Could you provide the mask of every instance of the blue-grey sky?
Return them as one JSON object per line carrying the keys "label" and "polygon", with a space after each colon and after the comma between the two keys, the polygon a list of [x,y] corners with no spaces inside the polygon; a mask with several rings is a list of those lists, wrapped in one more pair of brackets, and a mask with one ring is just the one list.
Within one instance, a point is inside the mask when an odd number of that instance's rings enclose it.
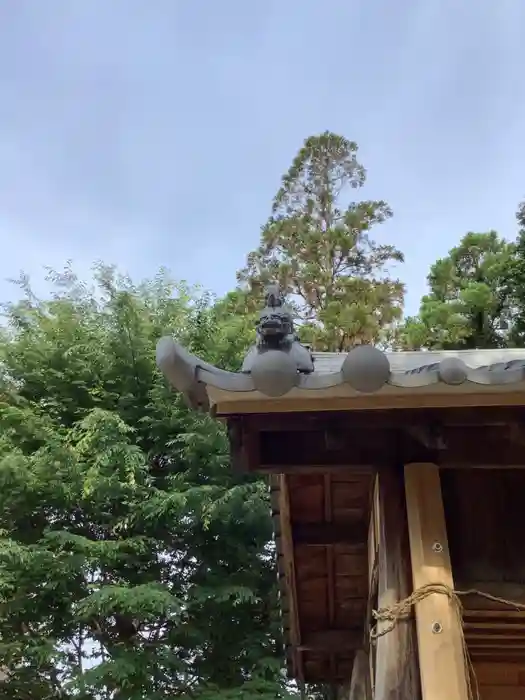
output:
{"label": "blue-grey sky", "polygon": [[[394,242],[407,254],[399,273],[408,285],[408,311],[417,310],[428,267],[468,230],[496,229],[509,238],[515,234],[514,212],[525,191],[525,1],[516,0],[219,0],[2,0],[0,8],[0,278],[13,277],[22,268],[38,278],[43,265],[59,267],[70,257],[82,273],[97,259],[115,263],[138,278],[152,274],[164,264],[176,275],[222,294],[231,287],[248,251],[255,246],[280,179],[305,137],[329,129],[357,141],[370,177],[362,198],[384,198],[394,207],[394,220],[376,231],[377,240]],[[0,301],[13,292],[1,281]]]}

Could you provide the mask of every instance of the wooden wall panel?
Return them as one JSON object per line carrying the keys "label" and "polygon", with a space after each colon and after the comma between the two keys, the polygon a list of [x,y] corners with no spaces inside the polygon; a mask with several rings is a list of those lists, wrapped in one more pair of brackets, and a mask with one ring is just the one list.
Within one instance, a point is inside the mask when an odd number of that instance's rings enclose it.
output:
{"label": "wooden wall panel", "polygon": [[[475,664],[474,667],[479,686],[515,686],[525,688],[525,663],[486,662]],[[523,696],[525,699],[525,690]]]}
{"label": "wooden wall panel", "polygon": [[480,694],[480,700],[525,700],[525,663],[491,662],[483,662],[475,664],[474,669]]}
{"label": "wooden wall panel", "polygon": [[523,687],[501,686],[484,686],[479,688],[480,694],[480,700],[524,700],[525,696],[525,690]]}

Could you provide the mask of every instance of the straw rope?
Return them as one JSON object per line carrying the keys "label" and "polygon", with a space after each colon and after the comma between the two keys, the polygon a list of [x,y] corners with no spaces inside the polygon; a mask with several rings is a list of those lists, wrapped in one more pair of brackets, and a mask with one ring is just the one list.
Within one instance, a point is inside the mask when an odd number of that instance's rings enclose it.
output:
{"label": "straw rope", "polygon": [[[461,591],[455,590],[442,583],[431,583],[420,587],[404,599],[390,606],[383,607],[372,611],[372,616],[375,622],[370,634],[371,643],[375,643],[377,639],[391,632],[401,620],[406,620],[411,614],[412,608],[419,602],[434,594],[445,595],[449,600],[453,607],[458,620],[461,633],[461,642],[466,672],[468,699],[473,700],[480,700],[479,690],[473,666],[467,646],[463,629],[463,606],[460,598],[471,595],[476,595],[491,601],[519,611],[525,611],[525,604],[519,603],[486,593],[476,589],[472,589]],[[386,625],[379,630],[379,624]]]}

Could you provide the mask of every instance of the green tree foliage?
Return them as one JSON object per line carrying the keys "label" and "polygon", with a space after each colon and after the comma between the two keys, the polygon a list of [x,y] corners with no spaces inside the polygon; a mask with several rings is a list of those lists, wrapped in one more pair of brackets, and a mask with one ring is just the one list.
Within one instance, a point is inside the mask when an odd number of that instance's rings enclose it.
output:
{"label": "green tree foliage", "polygon": [[228,363],[227,367],[235,371],[240,369],[246,346],[246,338],[255,339],[254,331],[264,299],[263,289],[258,295],[247,294],[244,290],[238,288],[230,292],[221,299],[216,301],[211,310],[213,326],[222,329],[223,335],[222,356]]}
{"label": "green tree foliage", "polygon": [[0,684],[0,699],[41,700],[52,698],[87,700],[229,699],[234,698],[269,700],[288,697],[281,670],[282,660],[273,555],[269,544],[272,536],[266,485],[263,481],[234,475],[229,465],[227,440],[222,426],[207,416],[189,412],[169,389],[155,368],[154,345],[160,335],[173,331],[189,347],[222,366],[235,366],[249,338],[237,326],[220,325],[212,300],[172,284],[165,273],[138,287],[103,265],[96,270],[94,290],[79,282],[70,269],[50,276],[56,292],[50,300],[37,300],[23,278],[24,300],[6,307],[7,319],[0,340],[0,665],[9,668],[8,680]]}
{"label": "green tree foliage", "polygon": [[508,270],[508,289],[514,303],[514,308],[513,321],[510,334],[513,344],[521,347],[525,346],[525,200],[519,206],[516,215],[518,226],[518,234],[515,249],[515,254]]}
{"label": "green tree foliage", "polygon": [[467,233],[461,240],[458,246],[450,250],[449,255],[433,264],[428,277],[429,293],[422,298],[419,317],[408,318],[400,330],[397,343],[402,347],[412,349],[452,349],[493,348],[505,346],[508,341],[508,331],[514,314],[512,296],[508,281],[508,276],[514,253],[515,246],[499,237],[495,231],[485,233]]}
{"label": "green tree foliage", "polygon": [[391,218],[392,211],[385,201],[367,201],[349,202],[351,192],[363,186],[366,178],[365,168],[357,161],[357,145],[343,137],[329,132],[307,138],[282,180],[282,185],[274,199],[271,216],[262,230],[260,247],[248,255],[247,266],[237,274],[242,289],[260,291],[261,286],[275,279],[295,303],[301,323],[301,336],[318,350],[343,350],[358,342],[382,340],[382,330],[401,316],[404,288],[400,281],[389,277],[386,270],[389,263],[403,261],[403,254],[392,245],[377,244],[371,237],[371,228]]}
{"label": "green tree foliage", "polygon": [[516,214],[516,218],[520,229],[520,232],[525,232],[525,200],[519,204],[518,209]]}

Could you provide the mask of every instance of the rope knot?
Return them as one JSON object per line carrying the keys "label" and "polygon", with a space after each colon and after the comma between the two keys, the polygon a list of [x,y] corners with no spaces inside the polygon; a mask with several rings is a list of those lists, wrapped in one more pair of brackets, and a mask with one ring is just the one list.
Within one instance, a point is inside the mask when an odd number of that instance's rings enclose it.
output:
{"label": "rope knot", "polygon": [[372,611],[373,625],[370,632],[370,641],[374,645],[379,638],[389,633],[402,621],[409,619],[412,613],[412,608],[419,602],[434,594],[445,595],[451,603],[457,617],[460,634],[466,672],[467,692],[470,700],[480,700],[479,690],[474,670],[465,639],[463,628],[463,608],[461,597],[476,595],[491,601],[518,610],[525,611],[525,604],[515,602],[474,589],[462,591],[455,590],[443,583],[430,583],[422,586],[404,599],[393,604]]}

